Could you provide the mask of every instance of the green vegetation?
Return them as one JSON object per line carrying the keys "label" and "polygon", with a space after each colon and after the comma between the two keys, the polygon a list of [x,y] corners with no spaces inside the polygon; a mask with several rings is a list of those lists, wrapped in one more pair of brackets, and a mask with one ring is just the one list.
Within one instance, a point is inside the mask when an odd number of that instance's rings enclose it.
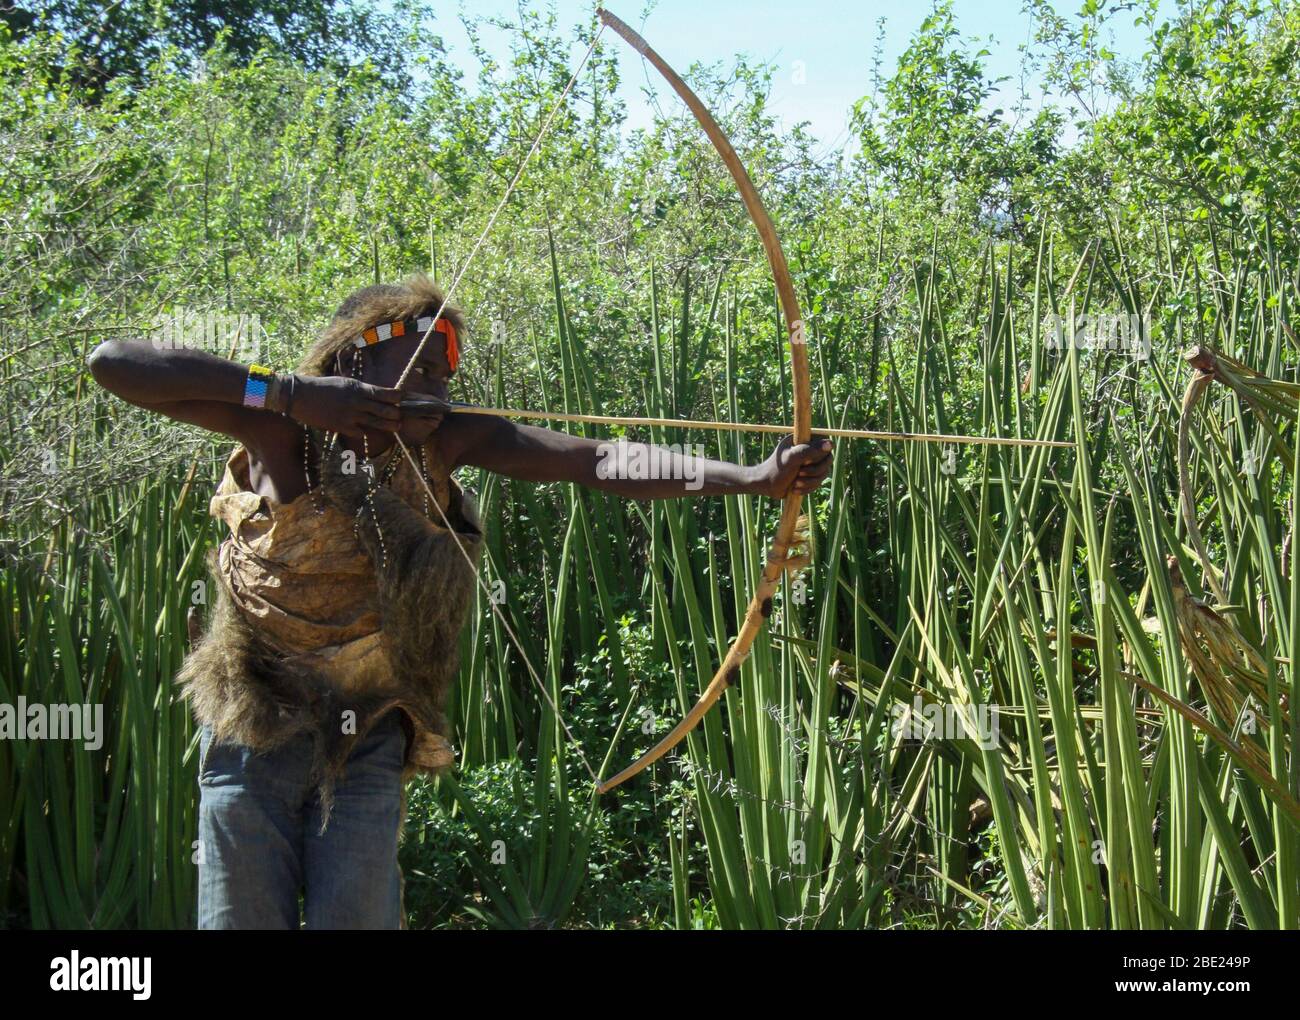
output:
{"label": "green vegetation", "polygon": [[[456,778],[413,786],[403,864],[412,926],[1288,928],[1300,927],[1300,759],[1296,758],[1300,590],[1294,579],[1300,391],[1291,309],[1300,279],[1299,8],[1223,0],[1186,4],[1174,22],[1092,0],[1072,18],[1041,4],[1034,47],[1057,101],[1011,120],[986,111],[993,85],[940,6],[887,78],[864,82],[852,154],[823,159],[804,131],[779,132],[764,104],[766,68],[694,68],[690,79],[727,129],[776,220],[810,325],[815,419],[825,425],[1073,440],[1075,450],[840,443],[834,478],[811,502],[815,565],[786,586],[735,687],[678,752],[607,798],[594,798],[586,765],[606,776],[631,761],[688,708],[736,631],[777,506],[750,498],[631,505],[598,493],[467,475],[488,521],[485,575],[563,717],[557,719],[483,597],[463,637]],[[222,536],[205,511],[225,445],[129,408],[95,388],[83,368],[86,349],[108,336],[147,335],[176,307],[258,316],[266,333],[259,360],[285,367],[350,289],[424,267],[447,280],[457,271],[571,71],[567,29],[527,13],[511,67],[486,67],[470,94],[435,45],[417,83],[388,81],[370,63],[324,67],[285,49],[210,49],[200,68],[176,49],[105,84],[67,74],[70,42],[40,31],[0,36],[0,373],[3,384],[0,702],[103,702],[108,736],[98,751],[53,741],[0,741],[0,921],[31,926],[185,926],[193,923],[194,730],[171,690],[206,552]],[[708,141],[666,95],[655,129],[622,137],[615,43],[606,38],[456,296],[471,321],[458,398],[493,406],[767,422],[789,418],[789,382],[773,288],[753,229]],[[1052,316],[1137,316],[1150,352],[1056,345]],[[972,724],[996,706],[997,739],[899,726],[900,708],[950,705]],[[1122,67],[1098,42],[1107,18],[1141,16],[1152,48],[1140,66]],[[657,429],[652,437],[752,461],[764,445],[750,436]],[[1184,406],[1192,346],[1218,371]]]}

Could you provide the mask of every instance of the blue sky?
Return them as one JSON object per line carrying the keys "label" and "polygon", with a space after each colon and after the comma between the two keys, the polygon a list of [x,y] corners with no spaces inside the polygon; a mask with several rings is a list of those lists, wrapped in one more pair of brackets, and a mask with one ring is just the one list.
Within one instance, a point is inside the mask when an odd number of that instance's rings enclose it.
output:
{"label": "blue sky", "polygon": [[[645,0],[607,0],[610,9],[639,31],[679,72],[695,61],[732,63],[739,52],[774,65],[770,110],[785,127],[806,120],[812,133],[829,151],[845,142],[851,105],[869,91],[878,20],[885,18],[882,68],[887,77],[931,7],[928,0],[903,4],[838,0],[657,0],[646,16]],[[1042,97],[1041,82],[1025,75],[1019,47],[1029,41],[1033,24],[1016,0],[955,0],[953,8],[960,34],[992,52],[985,58],[990,77],[1009,77],[991,105],[1009,110],[1023,89],[1035,105]],[[464,0],[458,4],[445,4],[436,27],[471,82],[476,71],[456,11],[514,19],[517,0]],[[616,48],[622,64],[623,88],[631,129],[648,124],[654,113],[641,96],[647,70],[636,53],[620,43]],[[1134,14],[1121,14],[1113,20],[1107,45],[1122,58],[1140,58],[1145,48],[1145,30],[1133,27]],[[588,0],[551,0],[563,25],[586,19],[594,5]],[[491,52],[504,58],[509,52],[505,34],[488,29],[485,39]],[[1058,12],[1072,14],[1083,1],[1055,3]],[[1175,12],[1174,0],[1161,0],[1160,13],[1166,18]],[[582,54],[575,46],[570,59],[575,64]],[[665,91],[651,68],[652,85]]]}

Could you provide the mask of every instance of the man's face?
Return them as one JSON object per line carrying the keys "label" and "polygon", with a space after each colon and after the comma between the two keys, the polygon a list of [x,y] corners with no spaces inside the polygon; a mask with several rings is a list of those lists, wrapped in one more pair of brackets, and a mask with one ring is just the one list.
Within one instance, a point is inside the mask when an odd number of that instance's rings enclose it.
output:
{"label": "man's face", "polygon": [[[419,346],[422,334],[418,333],[381,342],[355,352],[361,357],[361,380],[369,384],[382,387],[394,387]],[[452,372],[446,356],[446,338],[441,332],[435,332],[430,335],[403,386],[404,393],[411,398],[432,397],[445,401],[449,399],[448,382]],[[404,415],[399,435],[406,443],[418,445],[426,441],[441,422],[441,416]],[[387,436],[367,436],[372,442],[381,441],[387,446]],[[345,356],[343,367],[347,372],[351,367]]]}

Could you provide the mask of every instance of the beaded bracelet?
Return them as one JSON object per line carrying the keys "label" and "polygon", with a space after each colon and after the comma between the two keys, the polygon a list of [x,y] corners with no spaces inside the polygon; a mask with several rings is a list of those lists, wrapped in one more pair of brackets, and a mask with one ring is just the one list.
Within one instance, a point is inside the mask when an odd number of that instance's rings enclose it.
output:
{"label": "beaded bracelet", "polygon": [[274,373],[269,369],[258,364],[250,365],[244,393],[243,406],[265,409],[268,384],[274,377]]}

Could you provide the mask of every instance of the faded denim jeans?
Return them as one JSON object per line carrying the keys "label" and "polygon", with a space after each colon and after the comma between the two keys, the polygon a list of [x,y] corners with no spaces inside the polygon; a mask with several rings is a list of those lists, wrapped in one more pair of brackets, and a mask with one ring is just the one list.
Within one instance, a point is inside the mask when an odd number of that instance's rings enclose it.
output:
{"label": "faded denim jeans", "polygon": [[305,735],[273,753],[261,756],[240,745],[212,743],[208,726],[201,730],[200,773],[198,928],[203,929],[298,929],[300,894],[306,927],[310,929],[393,929],[401,927],[401,877],[397,856],[406,737],[399,710],[380,719],[354,749],[335,791],[327,829],[321,834],[322,807],[310,781],[311,739]]}

